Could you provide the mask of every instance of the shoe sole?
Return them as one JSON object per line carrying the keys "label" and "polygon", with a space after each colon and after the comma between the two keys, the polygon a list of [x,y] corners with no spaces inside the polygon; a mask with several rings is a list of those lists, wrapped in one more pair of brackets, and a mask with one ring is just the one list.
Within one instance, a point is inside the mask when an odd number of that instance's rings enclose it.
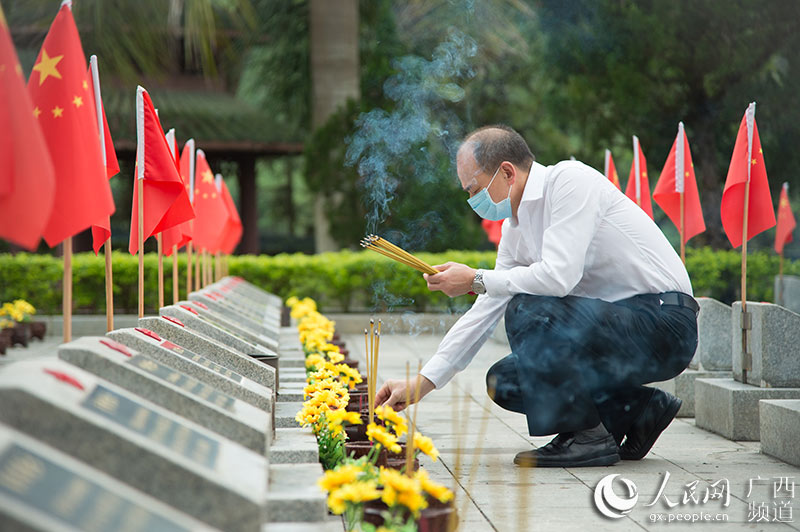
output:
{"label": "shoe sole", "polygon": [[662,432],[666,429],[676,416],[682,405],[682,400],[676,397],[669,407],[660,418],[650,436],[643,446],[639,454],[631,455],[626,454],[624,449],[621,450],[620,457],[623,460],[640,460],[646,456],[649,452]]}
{"label": "shoe sole", "polygon": [[580,467],[590,467],[607,466],[612,465],[620,461],[620,454],[616,453],[579,461],[548,461],[544,462],[533,459],[520,459],[517,457],[514,458],[514,464],[524,467],[537,467],[541,468],[548,467],[561,467],[565,468]]}

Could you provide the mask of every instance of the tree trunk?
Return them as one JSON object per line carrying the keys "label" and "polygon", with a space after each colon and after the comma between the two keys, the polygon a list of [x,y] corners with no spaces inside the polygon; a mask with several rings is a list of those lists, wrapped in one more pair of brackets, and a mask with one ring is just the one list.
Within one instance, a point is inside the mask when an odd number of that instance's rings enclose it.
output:
{"label": "tree trunk", "polygon": [[[312,127],[315,129],[323,125],[336,110],[350,98],[358,99],[360,94],[359,71],[359,28],[358,0],[310,0],[310,48],[312,88]],[[324,210],[324,199],[319,194],[315,201],[315,246],[317,252],[336,250],[337,246],[330,235],[328,219]]]}

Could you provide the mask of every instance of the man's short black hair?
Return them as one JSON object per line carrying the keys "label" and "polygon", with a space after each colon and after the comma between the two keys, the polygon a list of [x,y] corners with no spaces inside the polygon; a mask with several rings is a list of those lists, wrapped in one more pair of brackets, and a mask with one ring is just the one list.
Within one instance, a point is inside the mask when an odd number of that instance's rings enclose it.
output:
{"label": "man's short black hair", "polygon": [[521,135],[512,128],[502,124],[481,127],[472,132],[464,139],[463,146],[469,143],[473,145],[472,149],[475,160],[484,172],[491,174],[496,170],[503,161],[508,161],[520,168],[529,169],[535,159],[528,145]]}

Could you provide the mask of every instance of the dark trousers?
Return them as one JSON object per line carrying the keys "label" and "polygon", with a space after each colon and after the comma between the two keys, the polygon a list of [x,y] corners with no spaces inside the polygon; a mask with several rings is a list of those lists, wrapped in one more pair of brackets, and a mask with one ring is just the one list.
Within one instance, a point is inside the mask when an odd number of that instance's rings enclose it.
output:
{"label": "dark trousers", "polygon": [[526,415],[530,435],[537,436],[588,429],[602,423],[620,441],[652,395],[653,389],[642,384],[670,379],[687,368],[697,346],[697,322],[695,312],[689,308],[660,304],[658,294],[640,295],[614,303],[573,296],[563,298],[518,294],[508,304],[505,315],[506,330],[512,353],[494,364],[487,373],[487,392],[500,407]]}

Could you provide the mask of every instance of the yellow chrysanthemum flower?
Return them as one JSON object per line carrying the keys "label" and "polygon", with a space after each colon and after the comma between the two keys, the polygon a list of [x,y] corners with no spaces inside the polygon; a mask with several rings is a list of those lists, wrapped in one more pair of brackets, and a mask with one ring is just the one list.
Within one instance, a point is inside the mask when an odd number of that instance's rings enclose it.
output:
{"label": "yellow chrysanthemum flower", "polygon": [[399,454],[402,450],[400,446],[397,442],[397,437],[384,428],[374,423],[370,423],[367,428],[366,435],[370,440],[383,446],[391,452],[397,454]]}
{"label": "yellow chrysanthemum flower", "polygon": [[406,420],[398,413],[391,408],[392,407],[382,405],[375,408],[375,413],[379,418],[385,422],[388,422],[395,435],[399,437],[403,436],[408,431]]}
{"label": "yellow chrysanthemum flower", "polygon": [[414,443],[414,447],[422,452],[428,456],[434,461],[438,460],[439,453],[433,443],[432,439],[428,437],[424,436],[420,432],[415,432],[413,439]]}
{"label": "yellow chrysanthemum flower", "polygon": [[415,479],[407,476],[396,470],[381,468],[379,475],[379,482],[384,488],[382,496],[382,501],[391,507],[398,505],[404,506],[416,516],[419,516],[419,511],[427,506],[427,502],[424,497],[420,483]]}
{"label": "yellow chrysanthemum flower", "polygon": [[312,354],[305,358],[305,365],[306,369],[315,368],[319,368],[326,361],[323,357],[317,354]]}
{"label": "yellow chrysanthemum flower", "polygon": [[421,468],[417,472],[414,478],[419,482],[422,489],[430,495],[443,503],[445,503],[453,499],[453,492],[444,486],[435,482],[430,479],[426,470]]}
{"label": "yellow chrysanthemum flower", "polygon": [[343,485],[355,482],[362,471],[358,466],[352,465],[340,465],[335,469],[324,472],[326,473],[318,480],[318,484],[325,492],[330,492],[338,488]]}
{"label": "yellow chrysanthemum flower", "polygon": [[342,487],[331,492],[328,498],[328,505],[332,512],[337,515],[343,513],[346,508],[346,503],[358,504],[367,501],[379,498],[380,494],[374,481],[365,481],[363,482],[356,482],[344,485]]}

